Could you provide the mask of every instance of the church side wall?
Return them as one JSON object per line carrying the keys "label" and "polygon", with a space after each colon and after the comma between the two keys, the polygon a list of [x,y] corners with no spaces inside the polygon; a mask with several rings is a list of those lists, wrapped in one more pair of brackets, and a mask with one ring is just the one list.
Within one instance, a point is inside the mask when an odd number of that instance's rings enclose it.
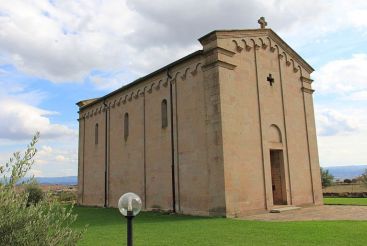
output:
{"label": "church side wall", "polygon": [[203,97],[205,101],[205,117],[206,149],[207,153],[206,154],[208,177],[208,195],[209,215],[222,216],[226,215],[225,191],[224,168],[223,143],[221,112],[221,103],[219,70],[220,70],[218,62],[210,63],[216,59],[217,55],[215,51],[207,53],[205,64],[203,67],[204,79],[203,83],[204,87]]}
{"label": "church side wall", "polygon": [[[131,97],[124,103],[110,107],[109,112],[110,112],[109,137],[110,137],[108,153],[108,206],[115,207],[121,195],[127,192],[133,192],[140,196],[144,203],[144,122],[143,107],[144,101],[142,97]],[[128,114],[128,135],[125,139],[125,114]],[[112,97],[106,102],[109,104],[117,98]],[[128,95],[132,93],[132,90],[126,92]]]}
{"label": "church side wall", "polygon": [[84,147],[85,147],[84,143],[85,139],[84,140],[85,132],[85,119],[79,116],[78,122],[79,124],[79,130],[78,149],[78,187],[77,198],[78,204],[83,204],[83,193],[84,185],[83,187],[84,179]]}
{"label": "church side wall", "polygon": [[[102,206],[104,205],[104,170],[105,164],[104,159],[105,147],[105,116],[104,112],[98,112],[102,105],[97,105],[93,107],[94,112],[92,117],[85,119],[84,154],[84,162],[78,164],[80,169],[82,167],[83,171],[78,174],[82,175],[82,178],[79,177],[78,180],[82,182],[83,186],[82,191],[82,196],[81,200],[83,205]],[[95,128],[97,123],[98,125],[98,142],[96,145],[95,138]],[[82,166],[84,163],[84,168]]]}
{"label": "church side wall", "polygon": [[[126,192],[136,192],[142,199],[144,209],[172,210],[173,203],[171,166],[173,153],[175,169],[175,207],[177,212],[186,214],[207,215],[224,215],[225,211],[223,181],[223,170],[221,152],[211,146],[221,146],[217,140],[220,134],[218,115],[218,102],[214,100],[218,95],[218,86],[212,86],[218,81],[216,73],[204,73],[201,68],[203,63],[200,56],[174,67],[134,86],[111,96],[105,100],[108,115],[107,154],[108,161],[107,190],[107,206],[116,207],[119,197]],[[105,124],[105,111],[100,111],[104,106],[101,102],[80,111],[81,121],[85,119],[85,149],[83,153],[81,144],[79,154],[79,181],[84,177],[84,187],[80,181],[83,191],[79,200],[81,204],[103,206],[104,202],[104,176],[105,154],[104,138]],[[167,100],[167,109],[168,123],[167,127],[162,127],[162,100]],[[124,114],[129,113],[129,135],[126,141],[124,137]],[[94,146],[94,125],[99,123],[99,146]],[[170,86],[172,86],[173,128],[171,132],[171,115]],[[172,131],[174,149],[172,150]],[[207,101],[213,102],[208,106]]]}
{"label": "church side wall", "polygon": [[170,118],[168,117],[168,126],[162,129],[161,110],[161,104],[163,100],[167,100],[167,115],[171,115],[170,102],[170,96],[169,85],[164,87],[162,86],[157,90],[156,88],[151,94],[147,93],[145,97],[145,108],[146,112],[145,116],[146,122],[146,189],[146,195],[147,199],[146,203],[147,209],[159,209],[172,210],[172,178],[171,167],[172,163],[171,142],[171,129]]}
{"label": "church side wall", "polygon": [[176,81],[173,86],[174,104],[174,111],[176,116],[175,133],[175,140],[176,158],[175,162],[177,165],[176,171],[177,183],[177,209],[183,213],[188,214],[209,215],[209,197],[208,191],[209,173],[207,163],[207,147],[206,130],[205,105],[203,73],[201,69],[202,61],[192,65],[194,65],[191,69],[187,71],[186,78],[178,75]]}

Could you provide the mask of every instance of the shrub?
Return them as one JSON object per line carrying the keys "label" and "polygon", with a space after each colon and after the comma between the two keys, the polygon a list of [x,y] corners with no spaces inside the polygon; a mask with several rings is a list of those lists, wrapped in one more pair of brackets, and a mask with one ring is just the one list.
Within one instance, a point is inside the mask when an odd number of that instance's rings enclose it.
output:
{"label": "shrub", "polygon": [[34,137],[23,156],[20,152],[14,153],[12,158],[4,165],[0,165],[0,201],[0,245],[39,246],[54,245],[76,245],[76,242],[81,238],[83,231],[74,231],[70,226],[76,221],[76,215],[72,215],[72,206],[68,208],[55,201],[50,202],[45,199],[38,200],[38,203],[28,203],[28,194],[25,192],[17,192],[15,186],[26,174],[31,168],[34,162],[33,159],[37,151],[35,147],[39,137],[38,132]]}
{"label": "shrub", "polygon": [[361,179],[362,183],[365,183],[363,184],[367,185],[367,168],[364,173],[361,175]]}
{"label": "shrub", "polygon": [[352,182],[352,180],[348,179],[344,179],[344,181],[343,182],[347,184],[351,184]]}
{"label": "shrub", "polygon": [[326,168],[326,170],[320,167],[321,176],[322,186],[324,188],[332,185],[333,183],[333,178],[334,180],[333,174],[332,176]]}
{"label": "shrub", "polygon": [[39,186],[39,185],[35,183],[30,183],[32,184],[27,185],[25,191],[28,197],[27,200],[27,205],[36,204],[43,200],[44,195],[42,190]]}
{"label": "shrub", "polygon": [[75,193],[74,192],[66,191],[62,191],[59,195],[59,201],[62,202],[72,202],[76,201],[77,198]]}

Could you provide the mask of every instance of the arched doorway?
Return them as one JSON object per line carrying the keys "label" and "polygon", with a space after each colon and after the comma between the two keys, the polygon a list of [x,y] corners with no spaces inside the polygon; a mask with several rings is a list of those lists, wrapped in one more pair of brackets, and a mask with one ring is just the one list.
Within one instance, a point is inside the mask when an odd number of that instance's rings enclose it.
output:
{"label": "arched doorway", "polygon": [[276,125],[272,124],[269,130],[269,141],[273,146],[277,146],[279,148],[270,148],[270,159],[271,173],[272,185],[273,205],[283,205],[287,204],[287,199],[285,179],[285,174],[283,154],[282,145],[282,137],[280,129]]}

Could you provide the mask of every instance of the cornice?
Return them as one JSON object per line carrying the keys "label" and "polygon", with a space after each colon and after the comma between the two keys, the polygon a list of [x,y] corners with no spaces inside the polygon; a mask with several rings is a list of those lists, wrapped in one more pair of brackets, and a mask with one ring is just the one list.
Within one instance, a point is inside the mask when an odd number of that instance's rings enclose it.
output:
{"label": "cornice", "polygon": [[267,29],[269,30],[269,36],[285,51],[290,55],[294,58],[293,59],[297,61],[308,73],[312,73],[314,70],[314,68],[309,64],[295,51],[282,39],[272,30],[271,29]]}
{"label": "cornice", "polygon": [[314,94],[313,93],[315,92],[313,91],[315,90],[311,89],[305,87],[303,87],[301,88],[304,93]]}
{"label": "cornice", "polygon": [[[86,106],[79,111],[79,119],[87,119],[92,118],[105,111],[117,108],[135,100],[138,100],[148,94],[151,94],[164,88],[168,88],[169,83],[174,84],[178,80],[185,81],[189,76],[194,77],[198,75],[202,70],[202,61],[198,61],[187,65],[187,66],[176,70],[169,73],[164,74],[156,79],[152,81],[147,80],[145,83],[140,83],[132,87],[127,90],[121,90],[117,92],[112,95],[109,94],[104,97],[104,101],[95,102]],[[107,106],[103,105],[103,102],[107,102]],[[110,97],[119,95],[114,99]]]}
{"label": "cornice", "polygon": [[231,59],[236,53],[230,50],[226,49],[222,47],[214,47],[208,50],[207,50],[203,53],[204,59],[204,64],[202,68],[204,72],[205,71],[214,67],[222,67],[230,70],[234,70],[236,66],[235,64],[232,64],[232,59]]}
{"label": "cornice", "polygon": [[[265,29],[253,29],[231,30],[217,30],[213,31],[202,37],[198,40],[203,44],[205,44],[213,40],[218,39],[232,39],[237,40],[235,39],[250,38],[258,38],[262,40],[260,46],[264,49],[268,48],[268,44],[266,40],[267,37],[271,38],[274,44],[270,44],[270,48],[273,52],[275,51],[274,46],[277,45],[284,51],[295,61],[303,67],[308,73],[312,73],[314,70],[310,64],[309,64],[295,51],[281,38],[271,29],[263,28]],[[243,49],[238,43],[237,45],[238,53]],[[249,49],[249,44],[246,44],[244,48]]]}
{"label": "cornice", "polygon": [[301,77],[301,81],[306,83],[310,84],[314,81],[312,79],[302,76]]}
{"label": "cornice", "polygon": [[173,68],[178,65],[182,64],[184,62],[199,56],[203,54],[203,50],[199,50],[197,51],[192,53],[186,56],[167,65],[151,73],[132,82],[108,94],[93,101],[86,105],[80,107],[80,110],[82,110],[93,105],[102,101],[116,94],[129,89],[144,82],[153,77],[165,72],[167,70],[169,70]]}
{"label": "cornice", "polygon": [[[307,78],[302,75],[302,67],[309,73],[315,70],[305,61],[273,31],[270,29],[248,29],[246,30],[219,30],[211,32],[199,39],[202,44],[209,43],[217,39],[231,39],[234,44],[234,51],[223,47],[219,47],[217,42],[214,48],[209,46],[207,51],[199,50],[161,68],[118,89],[100,98],[82,101],[78,102],[80,118],[86,119],[94,116],[112,108],[118,107],[134,100],[137,100],[148,93],[152,93],[157,90],[163,87],[167,87],[169,83],[174,83],[179,79],[184,81],[190,76],[196,76],[199,71],[203,71],[211,68],[217,66],[232,70],[236,68],[236,64],[232,64],[232,57],[237,53],[244,51],[248,52],[252,49],[261,49],[268,50],[273,53],[278,49],[279,59],[284,61],[287,67],[291,67],[295,73],[299,72],[302,81],[309,84],[312,83],[312,79]],[[313,93],[313,90],[303,87],[302,91],[306,93]],[[108,101],[108,105],[106,109],[101,103]],[[181,64],[190,60],[190,63],[184,67]],[[111,97],[120,94],[122,94],[112,101]],[[177,71],[171,73],[172,69]],[[195,57],[200,57],[197,61]]]}
{"label": "cornice", "polygon": [[234,70],[236,67],[236,65],[223,61],[217,60],[214,61],[203,66],[203,71],[205,71],[217,66],[225,68],[230,70]]}
{"label": "cornice", "polygon": [[222,54],[229,57],[233,57],[236,53],[230,50],[220,47],[216,47],[212,48],[204,52],[203,53],[204,56],[207,56],[212,54],[216,52],[216,53],[221,54]]}

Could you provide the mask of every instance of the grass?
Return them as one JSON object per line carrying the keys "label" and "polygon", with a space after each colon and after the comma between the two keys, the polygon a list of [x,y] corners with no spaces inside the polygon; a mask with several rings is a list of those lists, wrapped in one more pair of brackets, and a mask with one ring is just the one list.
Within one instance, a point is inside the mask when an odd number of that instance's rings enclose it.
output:
{"label": "grass", "polygon": [[367,206],[367,198],[324,198],[324,204],[329,205],[362,205]]}
{"label": "grass", "polygon": [[[198,245],[202,246],[211,245],[334,245],[364,245],[367,241],[367,221],[318,221],[296,222],[272,222],[250,221],[232,219],[200,217],[177,215],[164,215],[157,213],[147,212],[143,212],[134,219],[134,245],[164,246],[165,245]],[[119,213],[117,209],[112,209],[79,207],[75,207],[74,210],[79,216],[77,221],[74,227],[81,228],[86,224],[89,224],[88,230],[79,245],[126,245],[126,224],[125,220]]]}

